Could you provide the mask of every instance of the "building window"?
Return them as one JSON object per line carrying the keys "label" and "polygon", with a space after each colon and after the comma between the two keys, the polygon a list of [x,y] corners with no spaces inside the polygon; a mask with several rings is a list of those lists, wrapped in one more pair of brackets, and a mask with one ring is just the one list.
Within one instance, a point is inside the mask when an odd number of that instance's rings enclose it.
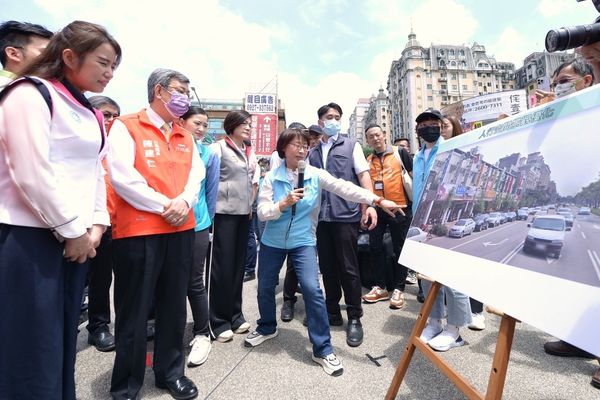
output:
{"label": "building window", "polygon": [[382,119],[384,119],[385,121],[386,117],[385,115],[384,115],[382,115]]}
{"label": "building window", "polygon": [[427,100],[430,102],[434,101],[433,100],[433,96],[428,96]]}
{"label": "building window", "polygon": [[448,97],[446,96],[442,96],[442,101],[448,101]]}
{"label": "building window", "polygon": [[431,71],[427,71],[426,73],[426,77],[431,78],[432,74]]}
{"label": "building window", "polygon": [[382,112],[385,112],[385,107],[382,107]]}
{"label": "building window", "polygon": [[418,78],[421,78],[421,76],[422,75],[418,74],[417,73],[416,78],[420,79]]}
{"label": "building window", "polygon": [[385,127],[386,127],[386,123],[382,123],[382,126]]}
{"label": "building window", "polygon": [[465,90],[469,89],[468,88],[466,84],[464,84],[463,86],[462,84],[462,89]]}
{"label": "building window", "polygon": [[462,73],[461,78],[466,79],[467,78],[467,74],[466,73]]}
{"label": "building window", "polygon": [[464,50],[459,50],[459,55],[461,56],[465,56],[465,54]]}
{"label": "building window", "polygon": [[490,87],[491,87],[491,82],[487,82],[487,86]]}
{"label": "building window", "polygon": [[432,88],[432,84],[427,84],[427,89],[431,90]]}
{"label": "building window", "polygon": [[452,99],[454,101],[458,101],[458,97],[457,96],[453,96]]}
{"label": "building window", "polygon": [[449,57],[450,56],[454,56],[455,55],[455,51],[452,49],[451,48],[448,52]]}
{"label": "building window", "polygon": [[510,89],[514,89],[514,85],[511,84],[510,87]]}
{"label": "building window", "polygon": [[457,78],[457,74],[455,73],[451,73],[451,80],[456,80]]}
{"label": "building window", "polygon": [[446,84],[442,84],[441,87],[441,89],[446,90],[447,89],[447,85]]}
{"label": "building window", "polygon": [[482,86],[482,82],[478,82],[478,86]]}
{"label": "building window", "polygon": [[452,85],[452,90],[458,90],[458,86],[456,85]]}

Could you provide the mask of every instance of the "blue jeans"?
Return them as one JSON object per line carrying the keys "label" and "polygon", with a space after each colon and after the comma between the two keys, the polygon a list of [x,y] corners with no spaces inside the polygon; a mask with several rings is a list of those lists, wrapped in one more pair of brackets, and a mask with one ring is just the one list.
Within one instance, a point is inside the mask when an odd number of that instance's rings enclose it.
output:
{"label": "blue jeans", "polygon": [[292,260],[301,287],[306,309],[309,339],[313,345],[313,354],[317,357],[323,357],[333,353],[329,324],[323,293],[319,285],[318,275],[317,252],[315,246],[304,246],[292,249],[280,249],[261,244],[261,251],[259,259],[258,276],[258,292],[257,296],[260,315],[258,322],[257,332],[264,335],[273,334],[276,330],[277,323],[276,318],[275,289],[279,280],[279,273],[287,254]]}
{"label": "blue jeans", "polygon": [[[434,319],[443,319],[445,314],[444,311],[444,299],[446,304],[447,320],[448,324],[460,327],[466,326],[472,322],[470,302],[468,296],[442,284],[430,313],[429,318]],[[422,284],[425,296],[427,296],[431,287],[431,282],[422,279]]]}

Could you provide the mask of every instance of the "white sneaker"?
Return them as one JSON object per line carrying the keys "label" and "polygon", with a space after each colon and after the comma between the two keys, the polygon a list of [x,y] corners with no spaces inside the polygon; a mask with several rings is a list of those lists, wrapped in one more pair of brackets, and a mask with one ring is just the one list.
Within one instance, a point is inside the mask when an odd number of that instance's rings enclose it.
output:
{"label": "white sneaker", "polygon": [[219,336],[215,339],[219,342],[224,343],[231,341],[233,338],[233,333],[231,330],[227,330],[218,335]]}
{"label": "white sneaker", "polygon": [[407,284],[415,284],[418,282],[416,272],[409,270],[405,282]]}
{"label": "white sneaker", "polygon": [[472,319],[472,321],[468,326],[469,329],[477,331],[480,331],[485,329],[485,317],[483,313],[473,313],[472,315],[471,313]]}
{"label": "white sneaker", "polygon": [[249,331],[250,327],[250,323],[246,322],[243,322],[238,328],[233,331],[236,334],[243,334]]}
{"label": "white sneaker", "polygon": [[209,337],[201,335],[196,335],[189,345],[193,347],[192,348],[188,357],[188,367],[194,367],[202,365],[207,359],[212,347],[212,345]]}
{"label": "white sneaker", "polygon": [[427,343],[442,332],[443,330],[440,319],[435,321],[437,322],[432,322],[428,321],[426,325],[421,334],[420,338],[423,342]]}
{"label": "white sneaker", "polygon": [[313,355],[312,356],[313,361],[322,366],[322,367],[327,374],[337,377],[343,374],[343,367],[341,362],[334,353],[332,353],[324,357],[317,357]]}
{"label": "white sneaker", "polygon": [[440,352],[449,350],[451,348],[463,346],[465,343],[461,337],[459,333],[457,328],[451,328],[446,326],[443,331],[428,342],[428,345],[433,349]]}
{"label": "white sneaker", "polygon": [[278,330],[277,330],[272,334],[265,335],[258,333],[260,332],[255,331],[249,334],[246,338],[244,343],[245,347],[255,347],[261,344],[265,341],[273,338],[277,336],[278,336]]}

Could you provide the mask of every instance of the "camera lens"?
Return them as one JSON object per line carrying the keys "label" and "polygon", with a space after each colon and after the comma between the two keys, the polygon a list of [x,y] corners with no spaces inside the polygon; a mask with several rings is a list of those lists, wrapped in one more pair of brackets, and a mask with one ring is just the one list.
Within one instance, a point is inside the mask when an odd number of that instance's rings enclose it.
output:
{"label": "camera lens", "polygon": [[545,40],[546,50],[550,52],[560,51],[570,49],[600,41],[600,23],[595,23],[593,24],[576,26],[556,29],[548,32]]}

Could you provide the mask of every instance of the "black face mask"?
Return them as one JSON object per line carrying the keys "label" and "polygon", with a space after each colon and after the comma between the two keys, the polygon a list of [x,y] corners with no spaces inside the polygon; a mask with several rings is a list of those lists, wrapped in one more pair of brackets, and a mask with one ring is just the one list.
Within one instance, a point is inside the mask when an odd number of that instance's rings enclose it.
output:
{"label": "black face mask", "polygon": [[426,126],[428,127],[424,127],[418,128],[418,130],[417,131],[420,137],[425,141],[430,143],[434,143],[439,139],[441,132],[441,128],[438,126]]}

